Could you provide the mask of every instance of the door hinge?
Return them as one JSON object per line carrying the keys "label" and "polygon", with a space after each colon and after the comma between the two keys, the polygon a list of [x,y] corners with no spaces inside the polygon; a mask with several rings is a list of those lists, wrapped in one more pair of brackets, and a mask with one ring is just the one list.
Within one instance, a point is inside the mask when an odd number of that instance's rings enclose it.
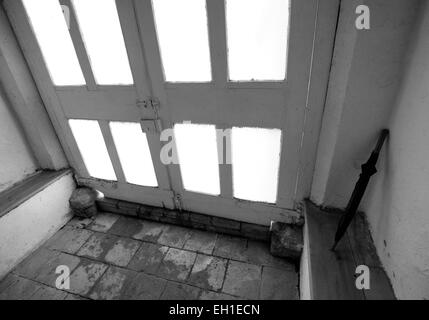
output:
{"label": "door hinge", "polygon": [[174,193],[174,197],[173,199],[175,206],[177,210],[182,211],[183,208],[182,203],[182,198],[181,194],[177,193]]}

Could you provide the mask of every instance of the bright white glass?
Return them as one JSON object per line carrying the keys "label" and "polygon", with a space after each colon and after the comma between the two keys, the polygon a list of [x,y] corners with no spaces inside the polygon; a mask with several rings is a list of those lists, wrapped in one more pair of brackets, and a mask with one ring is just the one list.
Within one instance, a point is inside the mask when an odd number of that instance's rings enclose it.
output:
{"label": "bright white glass", "polygon": [[113,0],[73,0],[73,4],[76,14],[80,29],[91,64],[96,82],[101,85],[128,85],[133,84],[133,78],[131,72],[121,27],[115,1]]}
{"label": "bright white glass", "polygon": [[52,80],[53,84],[57,86],[76,85],[85,85],[85,80],[83,76],[67,25],[65,18],[58,0],[46,0],[42,1],[28,0],[22,0],[34,32]]}
{"label": "bright white glass", "polygon": [[83,160],[90,176],[106,180],[117,180],[104,140],[101,130],[97,121],[91,120],[70,119],[69,123]]}
{"label": "bright white glass", "polygon": [[276,203],[281,144],[281,130],[277,129],[245,128],[241,128],[233,127],[231,137],[233,184],[233,189],[234,197],[240,199],[271,203]]}
{"label": "bright white glass", "polygon": [[211,71],[206,8],[206,0],[153,0],[153,8],[165,77],[165,80],[169,82],[207,82],[211,81]]}
{"label": "bright white glass", "polygon": [[176,124],[174,127],[174,133],[183,184],[186,190],[196,192],[213,195],[220,195],[219,171],[216,132],[215,125],[185,124]]}
{"label": "bright white glass", "polygon": [[129,183],[146,186],[157,187],[158,185],[146,134],[143,132],[139,123],[121,122],[110,122],[110,127],[115,144],[126,180]]}
{"label": "bright white glass", "polygon": [[235,81],[279,81],[285,79],[286,71],[286,60],[288,43],[289,11],[289,0],[226,0],[227,36],[228,54],[229,76],[230,80]]}

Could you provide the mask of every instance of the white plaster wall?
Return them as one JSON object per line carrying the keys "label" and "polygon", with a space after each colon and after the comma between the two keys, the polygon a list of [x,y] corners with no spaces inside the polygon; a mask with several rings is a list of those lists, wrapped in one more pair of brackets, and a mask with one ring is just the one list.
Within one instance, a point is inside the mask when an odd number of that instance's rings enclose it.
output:
{"label": "white plaster wall", "polygon": [[24,136],[22,129],[16,119],[0,87],[0,192],[6,189],[15,183],[20,181],[29,175],[35,172],[38,166],[35,160]]}
{"label": "white plaster wall", "polygon": [[368,195],[368,201],[364,207],[370,223],[374,240],[380,257],[393,285],[397,297],[403,299],[429,299],[429,151],[429,16],[429,7],[427,4],[422,10],[421,23],[415,31],[415,43],[411,46],[407,69],[404,77],[403,84],[389,122],[391,133],[385,154],[379,165],[379,172],[372,189]]}
{"label": "white plaster wall", "polygon": [[71,218],[68,201],[75,186],[71,173],[62,177],[34,196],[16,208],[0,218],[0,279],[43,242],[48,239]]}
{"label": "white plaster wall", "polygon": [[[381,129],[387,126],[397,96],[403,73],[405,57],[409,47],[409,43],[415,27],[416,18],[421,0],[342,0],[339,21],[328,91],[318,149],[318,153],[312,187],[311,198],[316,204],[341,208],[345,207],[360,172],[360,165],[366,161]],[[355,8],[364,3],[370,8],[370,30],[357,30],[355,26],[356,15]]]}
{"label": "white plaster wall", "polygon": [[392,283],[396,296],[401,299],[429,299],[429,212],[428,207],[429,189],[429,10],[425,0],[371,0],[362,2],[369,6],[371,14],[371,29],[367,31],[357,31],[354,26],[356,4],[363,4],[356,0],[343,0],[341,9],[338,32],[325,109],[312,188],[311,199],[319,205],[345,208],[360,172],[360,165],[366,161],[381,129],[385,127],[390,129],[391,134],[383,149],[377,167],[379,172],[372,178],[361,205],[360,209],[366,212],[375,244],[384,267]]}
{"label": "white plaster wall", "polygon": [[23,131],[33,154],[38,163],[40,169],[45,169],[58,170],[69,167],[62,149],[33,79],[23,55],[22,51],[18,44],[7,17],[0,4],[0,85],[3,89],[4,96],[8,98],[11,108],[16,115],[19,122],[22,126]]}

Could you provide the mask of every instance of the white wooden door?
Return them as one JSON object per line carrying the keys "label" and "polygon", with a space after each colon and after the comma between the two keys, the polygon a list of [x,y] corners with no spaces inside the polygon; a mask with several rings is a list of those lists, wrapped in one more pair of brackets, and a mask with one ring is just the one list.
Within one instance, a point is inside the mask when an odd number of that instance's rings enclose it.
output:
{"label": "white wooden door", "polygon": [[[80,182],[93,187],[104,193],[106,197],[110,197],[145,203],[151,205],[174,208],[173,198],[166,167],[156,160],[160,149],[159,133],[154,130],[145,132],[153,162],[157,180],[157,188],[127,182],[123,167],[109,126],[110,122],[125,122],[137,124],[146,119],[155,119],[154,109],[148,106],[151,96],[150,83],[147,79],[145,64],[138,31],[134,16],[134,6],[132,0],[123,0],[111,3],[115,11],[116,22],[120,21],[121,39],[110,39],[119,41],[113,45],[121,45],[126,47],[127,62],[132,73],[131,84],[99,84],[96,79],[95,64],[91,63],[88,51],[90,43],[84,44],[83,29],[84,17],[78,22],[77,7],[68,0],[60,0],[61,4],[67,6],[67,10],[70,15],[69,33],[75,50],[84,79],[84,85],[56,85],[55,80],[55,70],[48,70],[48,60],[44,59],[42,38],[37,38],[37,32],[43,33],[43,20],[45,14],[52,14],[46,17],[52,19],[52,28],[64,27],[59,24],[57,15],[59,8],[58,1],[50,1],[42,2],[29,2],[26,8],[23,1],[8,1],[5,6],[9,16],[14,25],[35,79],[70,162],[73,167]],[[85,155],[79,147],[70,127],[70,119],[91,120],[98,122],[91,133],[102,136],[100,152],[107,148],[108,158],[101,160],[115,171],[111,178],[95,177],[90,175],[88,164],[84,160]],[[93,19],[102,21],[102,14],[110,14],[103,7],[99,12],[95,12]],[[138,150],[140,141],[128,141]],[[100,37],[109,38],[111,35],[101,33]],[[37,5],[45,12],[38,12]],[[31,14],[28,10],[33,10],[33,22]],[[64,65],[73,62],[65,60]],[[47,32],[49,37],[56,36]],[[100,166],[107,165],[100,162]],[[45,53],[46,59],[49,52]]]}
{"label": "white wooden door", "polygon": [[[79,18],[75,5],[68,0],[60,0],[70,12],[70,35],[84,79],[84,85],[56,85],[46,63],[41,45],[22,1],[6,0],[4,4],[22,46],[31,70],[66,153],[81,183],[94,187],[109,197],[169,208],[178,208],[266,225],[272,220],[282,220],[295,209],[295,199],[298,180],[298,170],[303,131],[318,0],[290,0],[289,9],[284,12],[288,30],[284,39],[288,46],[283,79],[231,81],[229,72],[227,16],[228,0],[205,0],[206,11],[210,77],[207,81],[169,81],[166,77],[166,62],[162,60],[160,41],[160,21],[156,21],[153,10],[157,0],[116,0],[116,6],[133,81],[129,84],[100,84],[95,74],[96,68],[89,54],[89,44],[85,42],[83,23]],[[210,125],[217,129],[227,129],[245,127],[253,128],[278,129],[281,133],[281,151],[277,181],[276,199],[270,203],[235,198],[233,184],[233,163],[219,163],[219,194],[210,194],[188,190],[184,186],[180,164],[163,164],[160,159],[160,149],[167,143],[160,141],[160,131],[188,121],[194,124]],[[116,141],[112,136],[112,122],[123,122],[140,124],[147,140],[156,177],[156,187],[131,183],[124,169],[125,164]],[[114,174],[114,178],[102,179],[91,176],[70,126],[70,119],[96,120],[100,130]],[[130,139],[129,143],[137,150],[142,140]],[[222,145],[221,137],[217,135],[218,153]],[[95,21],[101,17],[102,11],[93,13]],[[241,1],[245,9],[246,1]],[[179,19],[187,19],[185,14]]]}

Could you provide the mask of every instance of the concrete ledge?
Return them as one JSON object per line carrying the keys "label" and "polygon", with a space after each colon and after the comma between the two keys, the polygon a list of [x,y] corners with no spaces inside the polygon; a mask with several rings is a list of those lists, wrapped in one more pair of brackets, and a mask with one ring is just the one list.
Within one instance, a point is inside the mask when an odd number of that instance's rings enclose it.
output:
{"label": "concrete ledge", "polygon": [[42,172],[30,178],[1,194],[1,198],[2,216],[0,216],[0,278],[7,274],[10,270],[48,239],[71,218],[68,201],[71,194],[75,187],[75,184],[70,170],[56,172]]}
{"label": "concrete ledge", "polygon": [[137,217],[144,219],[167,223],[209,231],[244,237],[256,240],[270,241],[270,231],[268,226],[264,226],[242,222],[230,219],[221,218],[203,214],[186,211],[180,211],[150,206],[108,198],[98,199],[97,203],[99,210],[108,212]]}
{"label": "concrete ledge", "polygon": [[56,171],[41,171],[20,182],[8,189],[0,193],[0,217],[1,217],[20,205],[62,177],[72,172],[68,169],[64,170]]}
{"label": "concrete ledge", "polygon": [[[305,209],[304,246],[301,261],[300,279],[301,299],[328,300],[394,300],[395,296],[387,276],[378,258],[364,217],[361,212],[357,214],[342,240],[338,244],[335,252],[330,251],[341,214],[323,211],[311,203],[306,201]],[[356,267],[360,265],[366,265],[370,272],[370,289],[357,289],[355,284],[356,274]]]}

